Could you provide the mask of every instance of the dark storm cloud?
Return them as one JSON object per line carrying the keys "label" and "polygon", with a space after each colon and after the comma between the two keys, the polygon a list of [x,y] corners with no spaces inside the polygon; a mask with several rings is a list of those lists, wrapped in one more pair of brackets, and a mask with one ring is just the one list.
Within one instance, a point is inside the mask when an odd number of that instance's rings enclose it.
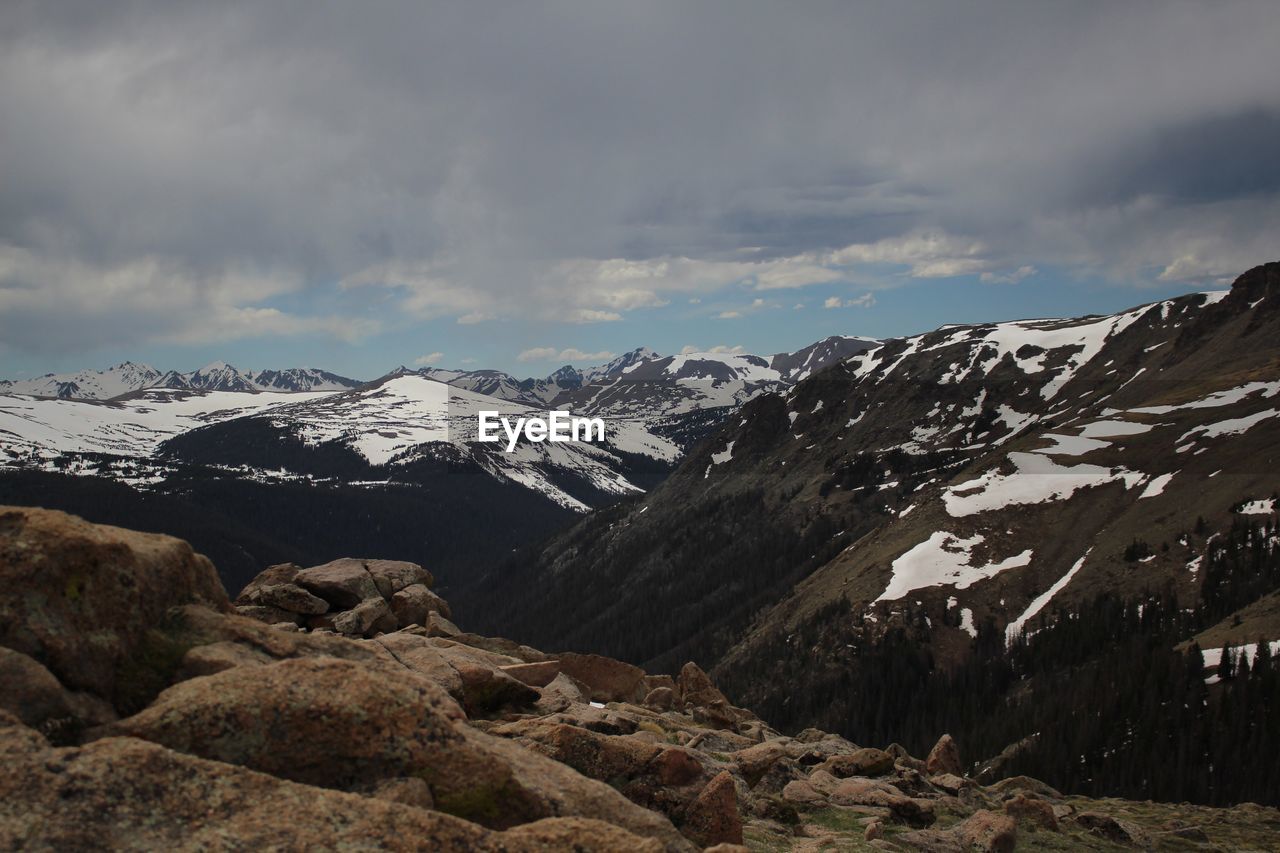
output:
{"label": "dark storm cloud", "polygon": [[0,11],[0,337],[9,346],[64,347],[143,334],[178,339],[341,329],[344,318],[292,315],[271,308],[270,299],[336,285],[371,295],[387,283],[404,311],[479,320],[508,311],[594,319],[743,280],[771,287],[826,280],[832,268],[889,261],[924,276],[1055,264],[1127,277],[1205,278],[1265,260],[1280,226],[1280,182],[1274,156],[1280,107],[1280,13],[1273,2],[1159,3],[464,3],[8,2]]}

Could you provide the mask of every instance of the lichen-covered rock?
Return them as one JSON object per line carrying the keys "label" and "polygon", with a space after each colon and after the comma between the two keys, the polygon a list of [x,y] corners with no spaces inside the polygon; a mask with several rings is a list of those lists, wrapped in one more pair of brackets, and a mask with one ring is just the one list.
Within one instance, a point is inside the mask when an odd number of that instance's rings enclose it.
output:
{"label": "lichen-covered rock", "polygon": [[394,631],[399,625],[386,601],[379,597],[374,597],[361,602],[353,608],[332,615],[332,628],[340,633],[355,636],[364,636],[376,633],[385,633]]}
{"label": "lichen-covered rock", "polygon": [[251,592],[241,595],[236,602],[249,604],[276,608],[293,614],[310,615],[317,615],[325,613],[329,610],[329,603],[294,583],[277,584],[256,586]]}
{"label": "lichen-covered rock", "polygon": [[654,688],[647,693],[643,701],[646,706],[662,711],[671,710],[675,702],[675,692],[672,688],[664,686],[660,686]]}
{"label": "lichen-covered rock", "polygon": [[1058,822],[1052,805],[1048,802],[1037,797],[1019,793],[1004,803],[1004,812],[1020,823],[1025,824],[1052,831],[1058,831]]}
{"label": "lichen-covered rock", "polygon": [[958,776],[963,776],[963,766],[960,759],[959,750],[955,742],[949,734],[944,734],[933,747],[925,761],[925,767],[928,775],[952,774]]}
{"label": "lichen-covered rock", "polygon": [[687,662],[682,668],[677,680],[677,684],[680,700],[683,704],[704,707],[711,707],[718,703],[727,706],[727,699],[714,685],[707,674],[695,662]]}
{"label": "lichen-covered rock", "polygon": [[312,656],[252,668],[240,667],[179,684],[163,693],[151,707],[108,728],[105,733],[131,735],[190,754],[251,768],[293,781],[345,790],[366,790],[381,780],[417,776],[427,782],[437,809],[497,829],[556,815],[596,817],[654,837],[677,838],[668,820],[632,804],[614,790],[553,761],[467,727],[462,709],[438,685],[403,668],[396,678],[350,661]]}
{"label": "lichen-covered rock", "polygon": [[688,808],[682,830],[687,836],[705,847],[723,843],[743,844],[743,830],[733,778],[727,771],[722,771],[705,786]]}
{"label": "lichen-covered rock", "polygon": [[544,687],[553,681],[560,673],[560,666],[558,661],[551,660],[529,663],[508,664],[500,667],[503,672],[529,686],[539,688]]}
{"label": "lichen-covered rock", "polygon": [[601,702],[637,702],[643,700],[645,692],[645,674],[643,670],[631,664],[594,654],[565,653],[559,656],[561,671],[589,688],[591,700]]}
{"label": "lichen-covered rock", "polygon": [[421,585],[429,589],[435,584],[432,574],[418,564],[406,561],[375,559],[363,560],[365,568],[373,579],[381,596],[389,600],[397,593],[411,586]]}
{"label": "lichen-covered rock", "polygon": [[372,576],[366,568],[364,561],[351,558],[341,558],[332,562],[298,571],[293,579],[295,583],[328,602],[336,610],[347,610],[355,607],[367,600],[382,597]]}
{"label": "lichen-covered rock", "polygon": [[678,838],[668,844],[597,820],[549,817],[506,832],[496,832],[447,814],[393,801],[307,786],[235,766],[186,755],[131,738],[108,738],[74,749],[52,749],[33,730],[0,721],[0,752],[7,772],[0,774],[0,849],[191,849],[214,850],[275,849],[374,849],[406,852],[427,849],[444,853],[530,853],[572,848],[588,853],[624,850],[649,852],[684,849]]}
{"label": "lichen-covered rock", "polygon": [[872,748],[861,748],[849,754],[832,756],[820,766],[838,778],[845,778],[853,776],[880,776],[894,770],[895,759],[885,751]]}
{"label": "lichen-covered rock", "polygon": [[423,584],[413,584],[398,590],[389,597],[390,606],[401,628],[416,624],[426,625],[430,613],[438,613],[447,620],[452,614],[447,602]]}
{"label": "lichen-covered rock", "polygon": [[0,515],[0,644],[24,653],[45,666],[67,689],[91,692],[125,711],[148,698],[151,682],[145,670],[153,666],[168,666],[169,649],[157,649],[153,632],[173,606],[199,601],[223,610],[230,605],[212,564],[181,539],[92,524],[61,512],[32,508],[2,507]]}

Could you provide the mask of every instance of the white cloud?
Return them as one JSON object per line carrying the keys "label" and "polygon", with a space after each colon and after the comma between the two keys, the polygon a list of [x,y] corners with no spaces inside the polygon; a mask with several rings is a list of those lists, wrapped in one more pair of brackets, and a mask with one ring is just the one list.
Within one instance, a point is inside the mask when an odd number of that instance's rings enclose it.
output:
{"label": "white cloud", "polygon": [[801,310],[805,308],[805,303],[797,303],[793,306],[793,310]]}
{"label": "white cloud", "polygon": [[606,361],[615,357],[615,353],[607,351],[591,353],[575,348],[567,348],[558,350],[553,347],[538,347],[523,351],[516,357],[519,362],[547,362],[551,361],[564,362],[597,362]]}
{"label": "white cloud", "polygon": [[1008,284],[1016,284],[1029,277],[1036,275],[1038,271],[1034,266],[1024,265],[1009,273],[1003,273],[983,272],[980,277],[981,281],[985,283]]}
{"label": "white cloud", "polygon": [[742,345],[718,345],[707,348],[703,348],[692,345],[686,345],[681,350],[681,354],[685,355],[697,353],[730,354],[736,355],[745,353],[746,351]]}
{"label": "white cloud", "polygon": [[876,299],[873,293],[869,292],[858,297],[844,300],[836,296],[829,297],[824,301],[823,306],[826,309],[834,309],[856,307],[873,307],[876,303]]}
{"label": "white cloud", "polygon": [[715,315],[715,319],[736,319],[742,317],[742,313],[737,310],[725,310]]}
{"label": "white cloud", "polygon": [[435,365],[444,358],[444,353],[437,351],[421,356],[414,360],[414,364],[421,366]]}
{"label": "white cloud", "polygon": [[616,312],[590,309],[573,309],[565,318],[568,323],[582,324],[618,321],[622,319],[622,315]]}

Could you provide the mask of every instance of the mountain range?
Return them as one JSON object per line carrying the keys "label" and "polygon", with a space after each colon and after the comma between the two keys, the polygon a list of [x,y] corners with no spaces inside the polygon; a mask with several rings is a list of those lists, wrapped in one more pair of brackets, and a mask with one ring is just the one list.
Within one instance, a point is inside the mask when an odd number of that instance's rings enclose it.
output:
{"label": "mountain range", "polygon": [[[451,566],[470,571],[532,538],[545,536],[575,515],[656,485],[684,453],[747,399],[787,388],[798,376],[873,345],[866,339],[834,337],[799,351],[766,358],[751,355],[700,353],[665,357],[643,347],[593,369],[563,368],[541,380],[520,380],[498,371],[394,370],[377,380],[362,383],[319,370],[243,371],[221,362],[183,375],[126,363],[106,371],[48,377],[20,394],[12,384],[0,397],[0,487],[13,502],[40,498],[103,521],[125,521],[163,531],[156,507],[167,517],[182,507],[182,534],[219,557],[229,588],[238,589],[268,555],[320,556],[324,543],[359,535],[331,515],[366,517],[372,505],[390,505],[408,557],[434,560],[448,579]],[[523,444],[510,454],[475,440],[477,412],[491,409],[511,418],[544,415],[552,408],[606,419],[606,442],[599,444]],[[73,399],[72,393],[110,394],[109,399]],[[299,506],[313,507],[314,517],[297,520]],[[475,531],[478,543],[457,534],[459,530]],[[177,500],[157,503],[160,494]]]}
{"label": "mountain range", "polygon": [[[690,658],[709,669],[733,699],[796,728],[827,725],[858,742],[893,739],[912,747],[944,727],[993,754],[1051,726],[1057,716],[1116,702],[1115,718],[1102,714],[1097,730],[1063,724],[1046,742],[1090,741],[1064,756],[1042,752],[1031,767],[1066,784],[1098,784],[1101,756],[1142,748],[1134,766],[1155,767],[1155,754],[1209,750],[1203,742],[1136,744],[1122,733],[1148,729],[1145,705],[1185,701],[1165,693],[1181,676],[1147,684],[1193,645],[1212,663],[1235,645],[1237,662],[1280,640],[1274,604],[1280,577],[1276,511],[1280,479],[1280,263],[1241,275],[1230,290],[1178,297],[1108,316],[951,326],[883,344],[812,375],[783,393],[753,398],[652,491],[591,514],[545,543],[523,551],[453,595],[460,611],[475,615],[483,631],[500,622],[516,640],[551,648],[584,648],[659,669]],[[1212,791],[1181,790],[1171,796],[1212,798]],[[1098,680],[1097,696],[1081,686]]]}

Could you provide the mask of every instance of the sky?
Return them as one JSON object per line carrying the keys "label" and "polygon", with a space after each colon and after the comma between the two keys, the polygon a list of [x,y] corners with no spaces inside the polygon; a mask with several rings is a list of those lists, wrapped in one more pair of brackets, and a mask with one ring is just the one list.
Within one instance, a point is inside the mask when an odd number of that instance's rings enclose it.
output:
{"label": "sky", "polygon": [[566,361],[586,366],[641,345],[666,353],[718,347],[765,354],[792,350],[833,333],[887,338],[949,323],[1109,312],[1189,291],[1223,288],[1244,269],[1280,257],[1280,6],[1271,0],[1080,2],[540,2],[121,2],[9,0],[0,6],[0,376],[14,378],[133,360],[185,371],[218,359],[248,368],[313,366],[367,379],[400,364],[497,368],[540,377]]}

